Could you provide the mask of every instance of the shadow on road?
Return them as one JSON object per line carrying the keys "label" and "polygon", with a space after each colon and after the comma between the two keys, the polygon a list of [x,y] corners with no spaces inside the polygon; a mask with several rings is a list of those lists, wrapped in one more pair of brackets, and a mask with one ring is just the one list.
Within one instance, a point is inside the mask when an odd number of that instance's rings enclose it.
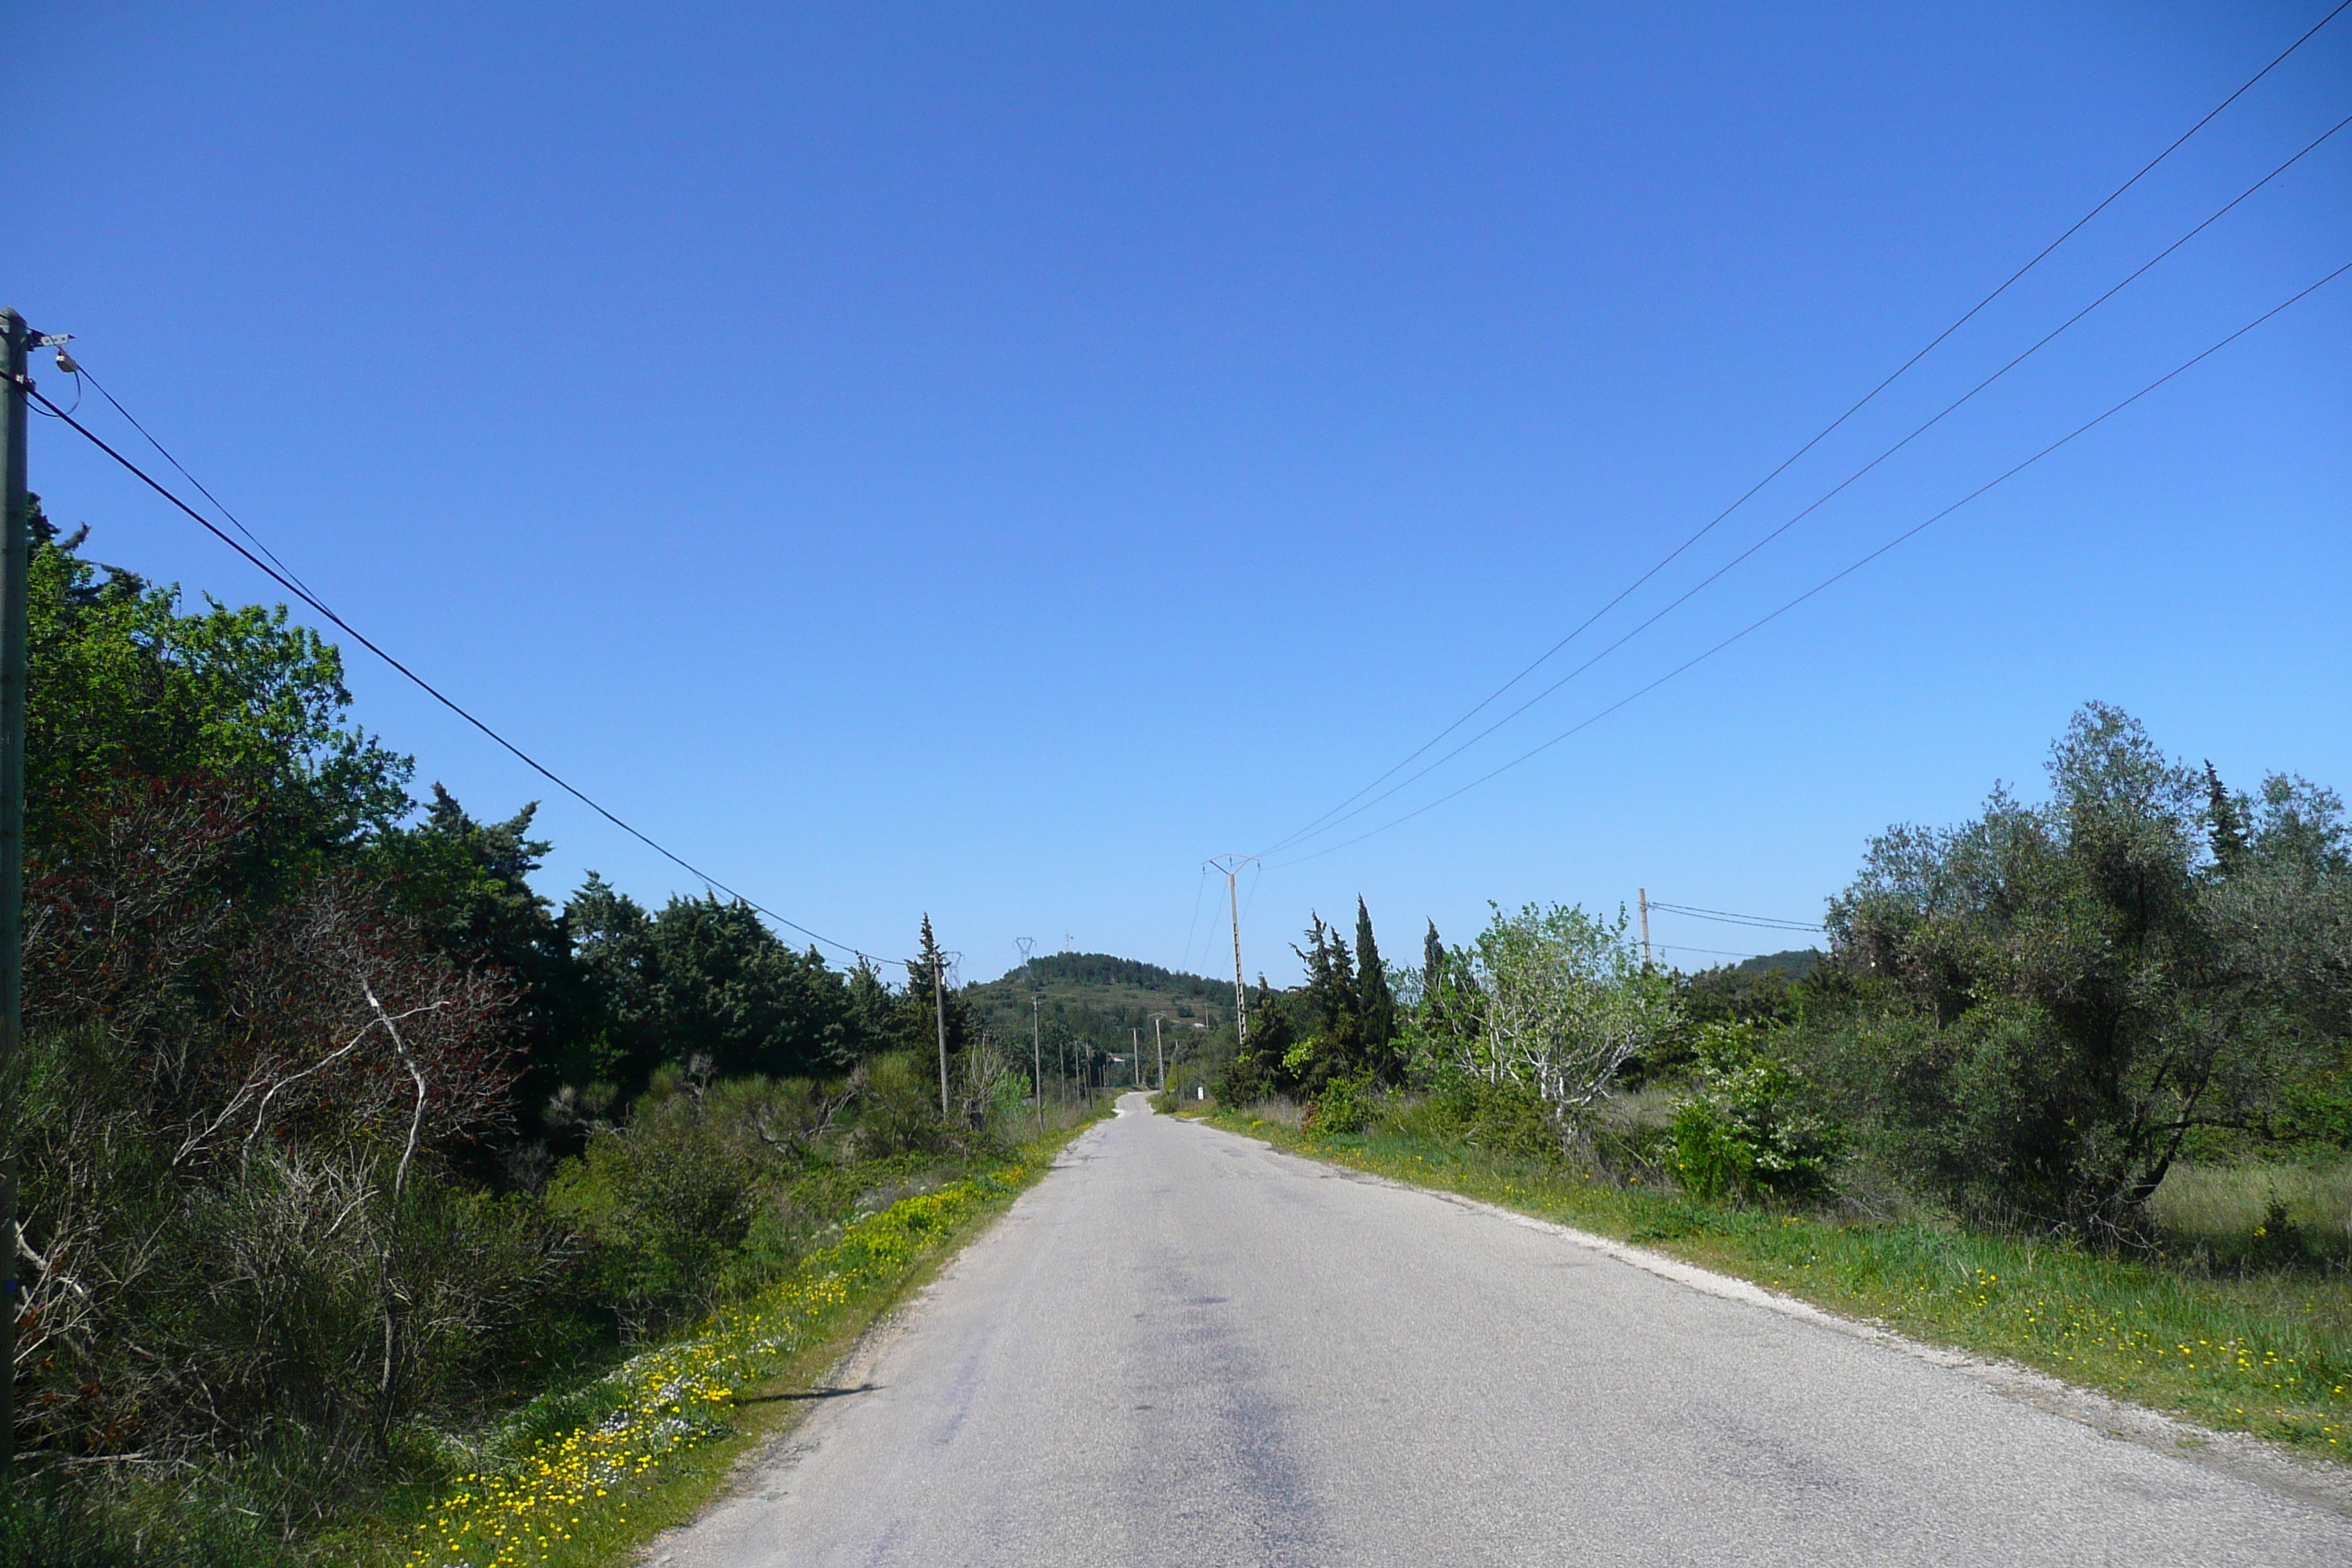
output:
{"label": "shadow on road", "polygon": [[883,1385],[868,1383],[853,1387],[831,1387],[737,1398],[732,1402],[739,1405],[768,1403],[824,1400],[877,1391]]}

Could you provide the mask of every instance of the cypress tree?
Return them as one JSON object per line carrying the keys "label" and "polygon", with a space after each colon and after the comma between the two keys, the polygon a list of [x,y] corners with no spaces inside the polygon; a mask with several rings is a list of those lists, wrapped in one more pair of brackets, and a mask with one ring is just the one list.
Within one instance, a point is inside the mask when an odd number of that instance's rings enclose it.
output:
{"label": "cypress tree", "polygon": [[1445,949],[1438,931],[1432,919],[1428,923],[1424,942],[1423,978],[1423,1007],[1425,1022],[1433,1026],[1443,1015],[1442,993],[1444,975]]}
{"label": "cypress tree", "polygon": [[1375,1072],[1385,1079],[1394,1077],[1393,1045],[1396,1035],[1395,1002],[1376,942],[1373,927],[1364,899],[1360,895],[1355,937],[1356,987],[1363,1047]]}
{"label": "cypress tree", "polygon": [[1295,995],[1295,1026],[1310,1047],[1304,1068],[1293,1079],[1286,1077],[1282,1087],[1308,1094],[1318,1093],[1332,1078],[1357,1073],[1364,1066],[1357,977],[1349,944],[1337,930],[1313,915],[1306,947],[1293,947],[1307,967],[1307,983]]}
{"label": "cypress tree", "polygon": [[[899,993],[895,1031],[898,1048],[914,1052],[929,1060],[937,1052],[937,1026],[934,1006],[934,971],[944,966],[944,955],[937,943],[927,912],[921,920],[919,955],[904,962],[908,976],[907,988]],[[950,1058],[959,1058],[972,1039],[973,1030],[969,1003],[953,987],[941,987],[945,1004],[947,1044]]]}
{"label": "cypress tree", "polygon": [[2232,871],[2249,848],[2243,809],[2222,784],[2213,764],[2208,759],[2203,766],[2208,796],[2208,818],[2211,849],[2223,872]]}

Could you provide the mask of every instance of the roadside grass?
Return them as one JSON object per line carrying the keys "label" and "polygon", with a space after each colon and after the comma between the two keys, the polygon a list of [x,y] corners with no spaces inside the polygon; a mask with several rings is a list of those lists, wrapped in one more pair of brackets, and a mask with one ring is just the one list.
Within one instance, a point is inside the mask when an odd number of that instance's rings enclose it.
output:
{"label": "roadside grass", "polygon": [[1109,1111],[1103,1110],[1021,1148],[1008,1165],[899,1201],[847,1226],[837,1244],[807,1256],[787,1279],[719,1313],[697,1329],[643,1352],[592,1384],[534,1400],[481,1441],[471,1469],[438,1490],[392,1500],[372,1526],[349,1528],[319,1541],[312,1556],[378,1568],[606,1568],[631,1561],[658,1531],[693,1520],[726,1486],[740,1458],[789,1427],[831,1391],[809,1386],[877,1319],[929,1280],[958,1249],[1048,1169],[1058,1149]]}
{"label": "roadside grass", "polygon": [[[1575,1169],[1383,1129],[1353,1135],[1318,1135],[1247,1113],[1215,1108],[1201,1119],[1294,1152],[1472,1197],[1659,1251],[1926,1341],[2033,1367],[2067,1382],[2179,1415],[2213,1429],[2247,1431],[2306,1454],[2352,1463],[2352,1277],[2301,1254],[2233,1277],[2093,1253],[2044,1238],[1990,1234],[1924,1220],[1855,1221],[1701,1205],[1638,1181],[1621,1185]],[[2215,1183],[2181,1196],[2182,1213],[2203,1212],[2213,1224],[2243,1211],[2243,1184]]]}
{"label": "roadside grass", "polygon": [[2150,1202],[2153,1216],[2175,1244],[2221,1264],[2229,1264],[2277,1253],[2283,1247],[2294,1247],[2342,1267],[2352,1263],[2352,1159],[2297,1163],[2247,1163],[2223,1166],[2177,1165]]}

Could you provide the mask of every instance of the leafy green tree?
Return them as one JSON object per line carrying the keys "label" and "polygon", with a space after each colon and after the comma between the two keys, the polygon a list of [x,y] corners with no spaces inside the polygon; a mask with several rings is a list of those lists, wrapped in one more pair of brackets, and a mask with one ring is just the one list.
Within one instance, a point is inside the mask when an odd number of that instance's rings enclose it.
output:
{"label": "leafy green tree", "polygon": [[620,1089],[642,1084],[663,1058],[657,967],[651,915],[634,898],[617,890],[593,870],[565,905],[562,921],[583,986],[580,1028],[586,1044],[571,1082],[583,1089],[598,1082]]}
{"label": "leafy green tree", "polygon": [[1355,1077],[1367,1068],[1362,1019],[1353,953],[1339,931],[1311,914],[1306,946],[1293,949],[1307,967],[1306,984],[1285,1001],[1297,1035],[1274,1067],[1274,1081],[1282,1092],[1317,1097],[1335,1079]]}
{"label": "leafy green tree", "polygon": [[896,1023],[890,1000],[871,971],[835,972],[814,949],[797,952],[779,940],[750,906],[716,898],[674,898],[655,915],[593,874],[567,905],[563,921],[583,979],[583,1036],[597,1043],[601,1077],[634,1089],[663,1064],[683,1068],[700,1058],[721,1078],[753,1073],[775,1077],[835,1077],[886,1043],[887,1024]]}
{"label": "leafy green tree", "polygon": [[1531,1093],[1544,1105],[1564,1142],[1581,1138],[1598,1103],[1612,1092],[1621,1068],[1679,1029],[1681,1021],[1670,980],[1642,962],[1622,913],[1611,924],[1572,907],[1528,905],[1514,914],[1496,908],[1488,926],[1468,948],[1445,952],[1443,973],[1424,1006],[1431,1023],[1423,1046],[1439,1072]]}
{"label": "leafy green tree", "polygon": [[1724,965],[1677,977],[1677,992],[1685,1015],[1694,1025],[1719,1022],[1748,1022],[1777,1025],[1795,1022],[1801,1011],[1803,986],[1784,969]]}
{"label": "leafy green tree", "polygon": [[665,1057],[681,1064],[704,1056],[722,1078],[759,1072],[772,1076],[805,1076],[845,1069],[853,1055],[847,1030],[846,984],[816,954],[796,952],[781,942],[756,912],[739,901],[722,901],[714,895],[700,900],[674,898],[655,920],[652,931]]}
{"label": "leafy green tree", "polygon": [[878,970],[862,956],[848,976],[850,1028],[862,1056],[882,1048],[890,1037],[898,1003]]}
{"label": "leafy green tree", "polygon": [[1419,1002],[1412,1031],[1417,1042],[1443,1033],[1444,993],[1449,970],[1447,950],[1433,920],[1427,922],[1419,986]]}
{"label": "leafy green tree", "polygon": [[2225,787],[2210,758],[2203,764],[2208,803],[2207,818],[2211,850],[2216,863],[2225,870],[2234,868],[2247,849],[2244,804]]}
{"label": "leafy green tree", "polygon": [[235,875],[241,885],[265,891],[280,889],[399,823],[412,808],[404,788],[413,765],[350,721],[340,652],[313,631],[291,623],[285,607],[228,607],[208,598],[201,614],[184,613],[177,588],[159,587],[129,572],[91,563],[79,552],[81,535],[61,540],[43,518],[28,574],[30,679],[26,719],[27,837],[35,845],[58,837],[62,820],[113,777],[223,780],[255,805]]}
{"label": "leafy green tree", "polygon": [[1213,1091],[1223,1103],[1240,1107],[1297,1088],[1297,1079],[1287,1065],[1302,1037],[1296,1016],[1300,1009],[1297,995],[1275,991],[1262,975],[1248,998],[1247,1041],[1228,1061],[1217,1078]]}
{"label": "leafy green tree", "polygon": [[2301,1085],[2305,1112],[2325,1119],[2326,1085],[2339,1083],[2352,996],[2352,904],[2340,801],[2296,779],[2273,778],[2248,827],[2226,791],[2166,757],[2129,715],[2095,702],[2078,712],[2049,760],[2050,801],[2028,807],[1997,788],[1979,818],[1949,831],[1897,826],[1872,843],[1861,877],[1832,907],[1834,963],[1859,999],[1852,1022],[1824,1030],[1834,1079],[1895,1163],[1967,1213],[2054,1226],[2102,1241],[2135,1236],[2146,1204],[2195,1132],[2213,1128],[2271,1135],[2292,1130]]}

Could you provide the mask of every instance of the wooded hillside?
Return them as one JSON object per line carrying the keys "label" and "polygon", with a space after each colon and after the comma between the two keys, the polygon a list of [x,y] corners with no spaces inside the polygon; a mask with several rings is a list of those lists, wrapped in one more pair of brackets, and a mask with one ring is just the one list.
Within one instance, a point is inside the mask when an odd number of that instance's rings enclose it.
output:
{"label": "wooded hillside", "polygon": [[1234,992],[1230,982],[1176,972],[1143,962],[1098,953],[1065,952],[1040,956],[994,980],[965,986],[962,996],[977,1027],[1007,1043],[1027,1042],[1032,1032],[1032,995],[1039,1001],[1035,1017],[1047,1053],[1073,1045],[1097,1062],[1108,1056],[1124,1057],[1139,1037],[1150,1054],[1155,1015],[1171,1055],[1181,1041],[1191,1052],[1206,1037],[1231,1029]]}

